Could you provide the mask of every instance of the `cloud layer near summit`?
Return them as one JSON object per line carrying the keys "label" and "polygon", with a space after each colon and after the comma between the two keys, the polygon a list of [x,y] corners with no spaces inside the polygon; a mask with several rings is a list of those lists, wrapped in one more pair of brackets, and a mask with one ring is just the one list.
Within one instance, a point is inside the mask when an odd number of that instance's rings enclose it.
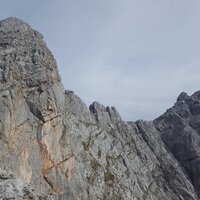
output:
{"label": "cloud layer near summit", "polygon": [[104,0],[99,1],[95,0],[33,0],[20,0],[16,1],[10,0],[0,0],[1,4],[0,19],[10,16],[15,16],[21,18],[43,34],[46,41],[55,56],[57,60],[62,78],[66,89],[74,90],[88,105],[92,102],[96,100],[105,105],[115,105],[125,120],[135,120],[140,118],[150,120],[161,114],[174,103],[178,94],[182,91],[186,91],[190,94],[199,89],[200,81],[199,77],[200,71],[200,28],[199,24],[200,14],[200,1],[196,0],[191,1],[187,0]]}

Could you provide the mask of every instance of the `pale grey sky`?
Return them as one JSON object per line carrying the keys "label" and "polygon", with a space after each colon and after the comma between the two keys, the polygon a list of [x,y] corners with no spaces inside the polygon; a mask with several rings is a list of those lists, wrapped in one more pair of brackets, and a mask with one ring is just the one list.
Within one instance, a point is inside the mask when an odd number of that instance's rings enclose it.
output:
{"label": "pale grey sky", "polygon": [[185,91],[191,94],[195,91],[200,89],[200,11],[200,0],[164,0],[0,0],[1,9],[0,16],[1,19],[11,16],[15,16],[21,18],[44,35],[45,41],[54,55],[57,61],[65,88],[73,91],[85,101],[87,105],[94,101],[98,101],[105,105],[114,105],[119,111],[124,120],[132,120],[143,119],[150,120],[162,114],[168,107],[172,106],[180,92]]}

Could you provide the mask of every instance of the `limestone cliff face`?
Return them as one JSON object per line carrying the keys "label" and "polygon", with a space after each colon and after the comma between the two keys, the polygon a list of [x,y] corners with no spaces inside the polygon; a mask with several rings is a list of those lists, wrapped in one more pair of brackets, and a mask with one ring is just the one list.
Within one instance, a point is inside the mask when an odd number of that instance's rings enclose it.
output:
{"label": "limestone cliff face", "polygon": [[178,97],[176,104],[160,117],[150,122],[141,121],[133,122],[124,122],[115,108],[105,107],[96,101],[88,108],[81,99],[71,91],[65,91],[62,86],[56,63],[51,53],[43,40],[42,35],[20,20],[13,17],[0,21],[0,160],[0,199],[29,199],[90,200],[96,199],[101,200],[200,200],[200,91],[190,97],[183,93]]}
{"label": "limestone cliff face", "polygon": [[[68,183],[74,173],[74,165],[75,159],[70,144],[70,138],[67,136],[65,120],[65,93],[59,77],[56,63],[51,53],[46,46],[41,35],[27,24],[18,19],[13,18],[9,18],[0,22],[0,116],[0,160],[0,169],[14,173],[17,178],[30,182],[33,186],[35,191],[42,194],[47,194],[54,191],[61,198],[66,199],[73,195],[69,188]],[[12,198],[13,193],[9,193],[7,198]]]}

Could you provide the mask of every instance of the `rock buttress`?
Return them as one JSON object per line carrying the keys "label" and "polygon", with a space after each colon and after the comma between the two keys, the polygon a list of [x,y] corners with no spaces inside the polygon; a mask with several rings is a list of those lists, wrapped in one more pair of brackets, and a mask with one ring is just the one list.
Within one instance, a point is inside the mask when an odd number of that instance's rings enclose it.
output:
{"label": "rock buttress", "polygon": [[13,172],[17,178],[25,180],[34,186],[36,192],[48,194],[53,193],[54,195],[53,199],[78,199],[78,195],[73,193],[68,183],[73,175],[75,168],[75,159],[69,143],[71,143],[66,131],[64,118],[65,110],[65,99],[63,87],[61,83],[56,62],[46,45],[41,34],[34,30],[20,19],[12,18],[8,18],[0,22],[0,160],[1,158],[0,167],[5,170]]}

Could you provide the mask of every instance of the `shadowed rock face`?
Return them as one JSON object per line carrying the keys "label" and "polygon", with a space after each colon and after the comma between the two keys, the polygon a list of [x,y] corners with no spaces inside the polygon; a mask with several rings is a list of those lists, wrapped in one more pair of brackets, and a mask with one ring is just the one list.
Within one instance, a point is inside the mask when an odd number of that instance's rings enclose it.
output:
{"label": "shadowed rock face", "polygon": [[71,91],[64,91],[60,78],[55,60],[43,40],[43,36],[21,20],[14,18],[8,18],[0,22],[0,160],[0,199],[28,199],[91,200],[95,199],[106,200],[199,200],[200,194],[200,158],[200,91],[189,97],[186,93],[181,93],[175,105],[160,117],[151,122],[140,121],[134,122],[124,122],[115,108],[105,107],[95,101],[88,109],[84,102]]}
{"label": "shadowed rock face", "polygon": [[166,145],[173,154],[174,156],[181,164],[186,171],[186,173],[189,177],[190,180],[197,192],[200,197],[200,178],[199,180],[200,174],[200,90],[189,97],[186,93],[181,93],[176,102],[174,106],[171,108],[164,114],[155,120],[154,121],[155,124],[160,133],[162,139]]}

